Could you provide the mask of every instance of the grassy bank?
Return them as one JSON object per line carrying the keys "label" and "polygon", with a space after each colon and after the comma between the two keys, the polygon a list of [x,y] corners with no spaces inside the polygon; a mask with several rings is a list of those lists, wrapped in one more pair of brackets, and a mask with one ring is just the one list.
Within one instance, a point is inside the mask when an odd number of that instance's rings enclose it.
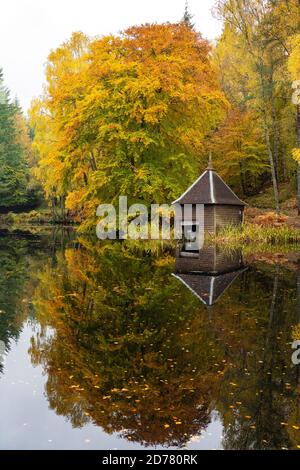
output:
{"label": "grassy bank", "polygon": [[0,226],[2,227],[6,226],[14,229],[18,229],[21,227],[50,226],[57,225],[63,226],[66,225],[77,225],[70,220],[66,221],[62,221],[54,220],[51,213],[50,209],[46,208],[39,208],[39,209],[26,212],[18,213],[10,212],[6,214],[0,214]]}
{"label": "grassy bank", "polygon": [[[255,208],[247,208],[245,223],[241,226],[228,226],[213,237],[208,237],[208,243],[212,242],[229,249],[242,248],[247,249],[248,252],[260,250],[273,251],[281,247],[294,246],[294,249],[298,249],[298,245],[300,241],[300,217],[293,217],[282,214],[277,214],[273,212],[262,212]],[[19,230],[39,230],[59,226],[77,225],[75,224],[59,224],[52,219],[51,211],[46,208],[41,208],[30,212],[17,214],[13,213],[4,214],[0,215],[0,229]],[[157,241],[148,240],[147,242],[139,243],[139,249],[151,252],[160,249],[174,249],[176,243],[174,240],[161,242],[161,246]]]}
{"label": "grassy bank", "polygon": [[41,225],[51,225],[52,221],[51,212],[47,209],[41,209],[37,210],[33,210],[29,212],[24,212],[20,213],[10,212],[6,214],[0,214],[0,226],[18,227],[24,225],[28,226]]}
{"label": "grassy bank", "polygon": [[225,245],[233,247],[244,247],[248,245],[267,245],[271,246],[278,245],[285,245],[298,244],[300,241],[300,230],[297,228],[289,227],[285,225],[277,227],[266,227],[249,223],[245,223],[242,227],[228,226],[217,234],[213,239],[214,242],[221,245]]}

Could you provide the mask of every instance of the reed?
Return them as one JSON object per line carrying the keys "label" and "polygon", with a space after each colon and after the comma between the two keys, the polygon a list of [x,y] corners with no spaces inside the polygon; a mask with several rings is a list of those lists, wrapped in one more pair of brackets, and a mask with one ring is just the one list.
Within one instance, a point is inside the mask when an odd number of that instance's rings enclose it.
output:
{"label": "reed", "polygon": [[246,223],[240,227],[230,225],[220,231],[217,235],[213,237],[213,241],[218,244],[241,246],[258,244],[261,245],[285,245],[298,244],[300,241],[300,230],[298,229],[286,226],[274,227],[269,227],[261,226],[254,224]]}

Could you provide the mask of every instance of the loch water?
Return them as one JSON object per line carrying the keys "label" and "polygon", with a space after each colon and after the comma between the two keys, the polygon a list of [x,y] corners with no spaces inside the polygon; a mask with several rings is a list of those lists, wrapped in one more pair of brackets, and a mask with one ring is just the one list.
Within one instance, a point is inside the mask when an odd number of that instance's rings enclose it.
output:
{"label": "loch water", "polygon": [[253,254],[210,247],[199,253],[190,253],[177,249],[112,242],[93,242],[75,237],[68,233],[37,235],[26,233],[0,234],[0,449],[7,449],[265,449],[300,449],[300,367],[292,358],[294,341],[300,338],[300,253]]}

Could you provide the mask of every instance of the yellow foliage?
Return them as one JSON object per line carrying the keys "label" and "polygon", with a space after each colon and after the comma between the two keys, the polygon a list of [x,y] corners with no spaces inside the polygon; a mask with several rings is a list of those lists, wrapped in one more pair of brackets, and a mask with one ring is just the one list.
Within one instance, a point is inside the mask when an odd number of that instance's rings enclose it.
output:
{"label": "yellow foliage", "polygon": [[300,323],[299,323],[293,327],[292,332],[292,339],[295,340],[300,340]]}
{"label": "yellow foliage", "polygon": [[300,149],[295,148],[295,149],[292,150],[292,155],[294,160],[298,162],[300,165]]}
{"label": "yellow foliage", "polygon": [[195,32],[183,24],[148,25],[130,28],[118,36],[108,36],[92,40],[80,33],[73,34],[72,38],[50,54],[46,70],[47,84],[45,95],[41,100],[34,101],[30,112],[31,123],[35,130],[34,146],[39,156],[38,177],[42,181],[46,194],[50,198],[62,196],[66,199],[66,207],[76,214],[86,229],[94,222],[97,205],[102,202],[114,202],[119,195],[126,194],[134,200],[138,198],[148,204],[161,201],[170,202],[198,175],[199,158],[205,136],[221,122],[227,103],[217,83],[215,72],[209,60],[210,45]]}
{"label": "yellow foliage", "polygon": [[297,34],[290,39],[291,52],[288,61],[288,68],[292,78],[292,80],[300,80],[300,34]]}

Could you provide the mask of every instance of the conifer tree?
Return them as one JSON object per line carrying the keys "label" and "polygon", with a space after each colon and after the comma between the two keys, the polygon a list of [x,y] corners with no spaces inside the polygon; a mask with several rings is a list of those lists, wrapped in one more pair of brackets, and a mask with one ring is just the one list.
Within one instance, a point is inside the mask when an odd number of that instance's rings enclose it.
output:
{"label": "conifer tree", "polygon": [[186,0],[185,7],[185,9],[183,17],[182,22],[186,24],[186,26],[190,28],[190,29],[194,29],[193,16],[190,12],[189,9],[188,1]]}
{"label": "conifer tree", "polygon": [[9,93],[3,83],[3,75],[0,69],[0,208],[11,208],[22,205],[26,203],[27,167],[24,152],[19,137],[16,123],[16,119],[20,111],[18,104],[10,102]]}

